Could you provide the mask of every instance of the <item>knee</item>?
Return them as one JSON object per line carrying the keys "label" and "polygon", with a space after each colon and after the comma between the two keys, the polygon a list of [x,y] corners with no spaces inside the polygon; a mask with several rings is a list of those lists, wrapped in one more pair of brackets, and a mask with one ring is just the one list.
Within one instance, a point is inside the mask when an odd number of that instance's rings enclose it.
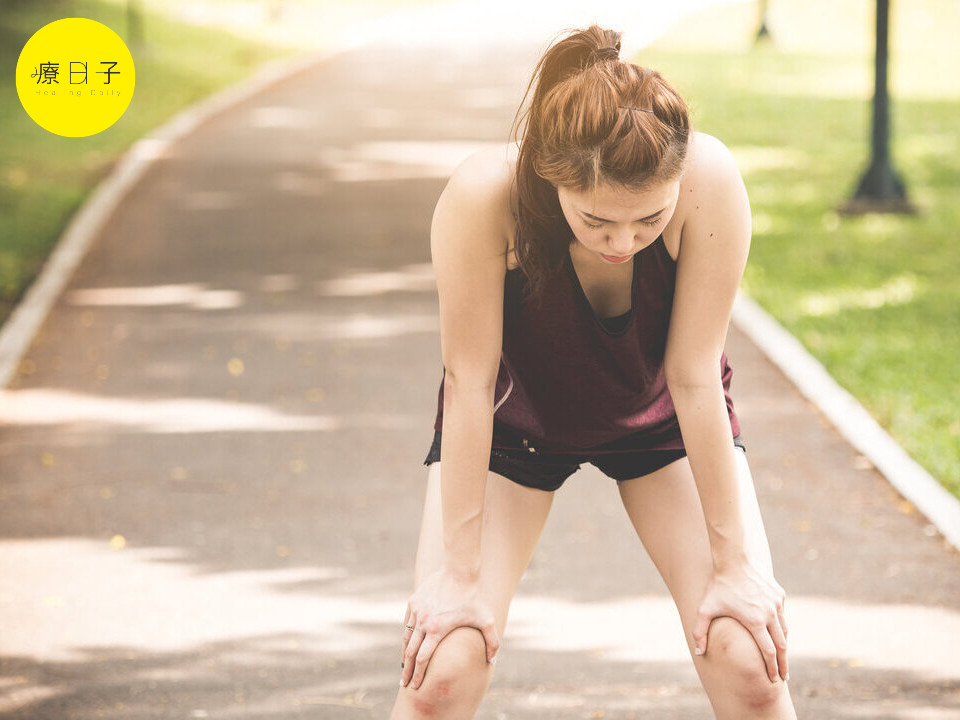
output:
{"label": "knee", "polygon": [[439,643],[429,661],[421,685],[414,690],[411,685],[406,688],[411,694],[419,716],[426,717],[448,717],[451,708],[464,701],[483,694],[489,678],[487,673],[490,666],[486,660],[486,647],[482,633],[474,627],[458,627],[446,635]]}
{"label": "knee", "polygon": [[763,656],[752,634],[739,622],[733,618],[724,616],[713,620],[708,631],[707,654],[704,658],[720,669],[727,681],[727,688],[744,706],[759,710],[770,707],[778,701],[785,687],[779,676],[775,682],[771,682]]}

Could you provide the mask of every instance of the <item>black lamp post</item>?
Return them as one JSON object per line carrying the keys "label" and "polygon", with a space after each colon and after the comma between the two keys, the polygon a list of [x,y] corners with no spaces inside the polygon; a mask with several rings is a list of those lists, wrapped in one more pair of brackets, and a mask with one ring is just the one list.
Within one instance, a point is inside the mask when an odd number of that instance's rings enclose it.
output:
{"label": "black lamp post", "polygon": [[759,7],[760,23],[755,40],[755,44],[771,37],[768,25],[768,0],[760,0]]}
{"label": "black lamp post", "polygon": [[873,102],[872,141],[872,156],[870,166],[860,181],[854,197],[838,209],[842,212],[851,213],[878,212],[915,212],[906,197],[904,184],[892,164],[890,156],[890,127],[889,98],[887,85],[889,0],[877,0],[876,15],[876,41],[875,90]]}

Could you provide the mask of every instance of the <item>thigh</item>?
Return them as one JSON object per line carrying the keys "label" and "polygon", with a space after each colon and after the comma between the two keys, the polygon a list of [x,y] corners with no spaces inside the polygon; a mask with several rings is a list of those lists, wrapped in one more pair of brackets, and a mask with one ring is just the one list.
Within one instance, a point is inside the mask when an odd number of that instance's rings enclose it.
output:
{"label": "thigh", "polygon": [[[699,604],[703,598],[712,569],[712,559],[707,531],[698,491],[687,458],[683,457],[653,473],[620,483],[618,488],[626,510],[640,539],[665,582],[677,606],[685,632],[688,648],[693,649],[692,633]],[[738,472],[740,511],[748,554],[759,565],[772,573],[772,561],[750,470],[744,452],[735,449]],[[695,663],[704,659],[694,656]],[[762,661],[758,647],[758,663]]]}
{"label": "thigh", "polygon": [[[509,605],[516,588],[529,563],[545,524],[554,496],[552,492],[528,488],[492,471],[487,476],[481,536],[481,589],[496,617],[498,634],[502,637],[505,627]],[[415,586],[441,567],[443,560],[442,504],[440,498],[442,462],[436,461],[429,466],[415,571]]]}

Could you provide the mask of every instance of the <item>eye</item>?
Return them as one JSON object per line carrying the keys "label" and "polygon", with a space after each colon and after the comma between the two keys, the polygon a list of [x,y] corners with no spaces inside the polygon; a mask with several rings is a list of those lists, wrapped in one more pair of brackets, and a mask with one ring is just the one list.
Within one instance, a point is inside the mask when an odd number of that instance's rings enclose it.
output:
{"label": "eye", "polygon": [[594,224],[584,221],[584,223],[587,227],[592,228],[598,228],[602,226],[602,223],[598,224]]}
{"label": "eye", "polygon": [[654,226],[660,223],[662,216],[652,221],[640,221],[645,225],[650,226]]}

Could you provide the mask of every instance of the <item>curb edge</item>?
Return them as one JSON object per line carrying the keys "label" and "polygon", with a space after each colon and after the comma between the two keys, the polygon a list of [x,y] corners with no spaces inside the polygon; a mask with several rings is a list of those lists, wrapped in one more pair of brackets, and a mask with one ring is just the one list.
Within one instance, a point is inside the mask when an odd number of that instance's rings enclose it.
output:
{"label": "curb edge", "polygon": [[733,310],[733,322],[789,380],[803,395],[819,409],[850,444],[870,461],[883,476],[932,523],[955,549],[960,550],[960,501],[950,493],[904,450],[850,393],[840,385],[800,342],[753,300],[741,291],[738,295]]}

